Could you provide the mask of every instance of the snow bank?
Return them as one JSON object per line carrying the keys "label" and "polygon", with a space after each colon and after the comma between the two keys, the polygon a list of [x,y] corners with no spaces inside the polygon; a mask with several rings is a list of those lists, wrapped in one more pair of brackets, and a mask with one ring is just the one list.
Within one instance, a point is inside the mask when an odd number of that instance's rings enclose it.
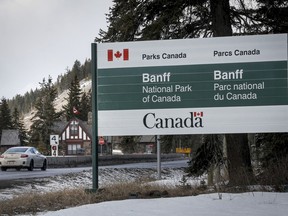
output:
{"label": "snow bank", "polygon": [[140,199],[117,201],[104,202],[102,203],[88,205],[52,212],[43,213],[39,215],[52,216],[87,216],[91,215],[112,216],[149,216],[147,215],[156,216],[194,215],[199,216],[249,216],[282,216],[287,215],[288,209],[288,193],[268,193],[257,192],[253,193],[248,193],[234,194],[230,193],[220,194],[216,193],[196,196],[171,198],[151,199]]}

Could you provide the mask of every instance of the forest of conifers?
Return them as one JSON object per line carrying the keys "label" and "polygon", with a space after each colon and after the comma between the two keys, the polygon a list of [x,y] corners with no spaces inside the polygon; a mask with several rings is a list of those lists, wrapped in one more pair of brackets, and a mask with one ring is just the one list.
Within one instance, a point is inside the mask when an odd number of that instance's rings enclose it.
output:
{"label": "forest of conifers", "polygon": [[[91,63],[90,59],[87,59],[82,65],[79,60],[75,60],[74,65],[73,63],[72,69],[67,69],[67,71],[62,74],[58,76],[57,80],[54,81],[52,80],[57,90],[57,93],[60,94],[65,90],[69,88],[71,83],[75,76],[77,76],[79,80],[85,79],[86,78],[91,79]],[[11,100],[7,100],[10,110],[14,110],[14,108],[18,108],[16,109],[19,110],[20,114],[24,114],[29,112],[34,106],[37,98],[41,95],[41,87],[39,84],[39,88],[35,89],[31,89],[28,93],[27,91],[24,95],[15,95]],[[43,79],[48,78],[48,74],[47,77],[43,77]],[[39,80],[39,83],[43,81]]]}

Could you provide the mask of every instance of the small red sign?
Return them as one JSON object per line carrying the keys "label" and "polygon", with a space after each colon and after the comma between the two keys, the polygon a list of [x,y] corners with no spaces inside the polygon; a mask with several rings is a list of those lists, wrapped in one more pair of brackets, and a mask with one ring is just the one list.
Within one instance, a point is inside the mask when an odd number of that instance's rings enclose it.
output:
{"label": "small red sign", "polygon": [[104,145],[105,143],[105,141],[103,137],[100,137],[99,139],[99,143],[100,145]]}

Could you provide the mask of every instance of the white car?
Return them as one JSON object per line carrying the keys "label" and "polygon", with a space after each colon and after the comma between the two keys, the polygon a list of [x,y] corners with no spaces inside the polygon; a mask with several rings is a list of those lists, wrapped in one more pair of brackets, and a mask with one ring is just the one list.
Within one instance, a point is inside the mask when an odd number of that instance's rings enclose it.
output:
{"label": "white car", "polygon": [[6,171],[9,168],[16,168],[14,169],[19,170],[22,168],[26,168],[30,171],[33,171],[34,168],[41,168],[44,172],[47,168],[47,158],[38,151],[35,147],[26,146],[22,146],[20,147],[12,147],[7,150],[1,155],[0,156],[0,166],[2,171]]}

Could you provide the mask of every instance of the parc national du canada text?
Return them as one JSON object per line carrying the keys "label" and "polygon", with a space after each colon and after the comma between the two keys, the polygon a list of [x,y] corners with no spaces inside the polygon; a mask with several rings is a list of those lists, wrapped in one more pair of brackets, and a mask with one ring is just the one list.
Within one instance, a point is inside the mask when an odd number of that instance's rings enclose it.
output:
{"label": "parc national du canada text", "polygon": [[[236,100],[257,100],[257,93],[252,90],[260,90],[264,89],[265,81],[253,83],[246,82],[236,83],[231,83],[228,81],[237,80],[242,80],[245,75],[245,71],[242,69],[237,69],[234,71],[228,71],[214,70],[213,75],[214,84],[213,82],[214,99],[215,101],[224,100],[229,100],[227,101]],[[141,99],[143,103],[148,103],[181,102],[181,93],[188,93],[193,91],[193,86],[189,84],[183,85],[175,84],[163,86],[157,85],[146,85],[144,84],[159,83],[169,83],[173,75],[169,72],[166,72],[162,74],[156,74],[142,73],[142,81],[144,85],[142,87],[142,92],[145,96]],[[163,93],[172,93],[164,96],[160,94]],[[242,91],[244,93],[238,93]]]}
{"label": "parc national du canada text", "polygon": [[[245,76],[248,72],[242,68],[238,68],[232,71],[227,71],[215,68],[211,74],[212,85],[210,89],[211,89],[214,95],[210,98],[214,101],[229,101],[252,100],[257,100],[257,90],[263,90],[265,86],[265,82],[245,81]],[[142,73],[142,91],[143,95],[142,100],[143,103],[162,103],[179,102],[183,101],[181,94],[184,93],[191,93],[196,90],[197,90],[199,94],[199,89],[193,89],[193,77],[190,84],[173,84],[173,77],[178,75],[168,71],[163,73]],[[222,52],[224,51],[214,51],[212,56],[216,58],[234,55],[237,56],[249,55],[260,55],[260,50],[254,49],[255,50],[243,51],[238,50]],[[157,59],[187,58],[187,53],[173,54],[167,54],[165,53],[161,55],[151,55],[143,54],[142,59],[145,60]]]}

